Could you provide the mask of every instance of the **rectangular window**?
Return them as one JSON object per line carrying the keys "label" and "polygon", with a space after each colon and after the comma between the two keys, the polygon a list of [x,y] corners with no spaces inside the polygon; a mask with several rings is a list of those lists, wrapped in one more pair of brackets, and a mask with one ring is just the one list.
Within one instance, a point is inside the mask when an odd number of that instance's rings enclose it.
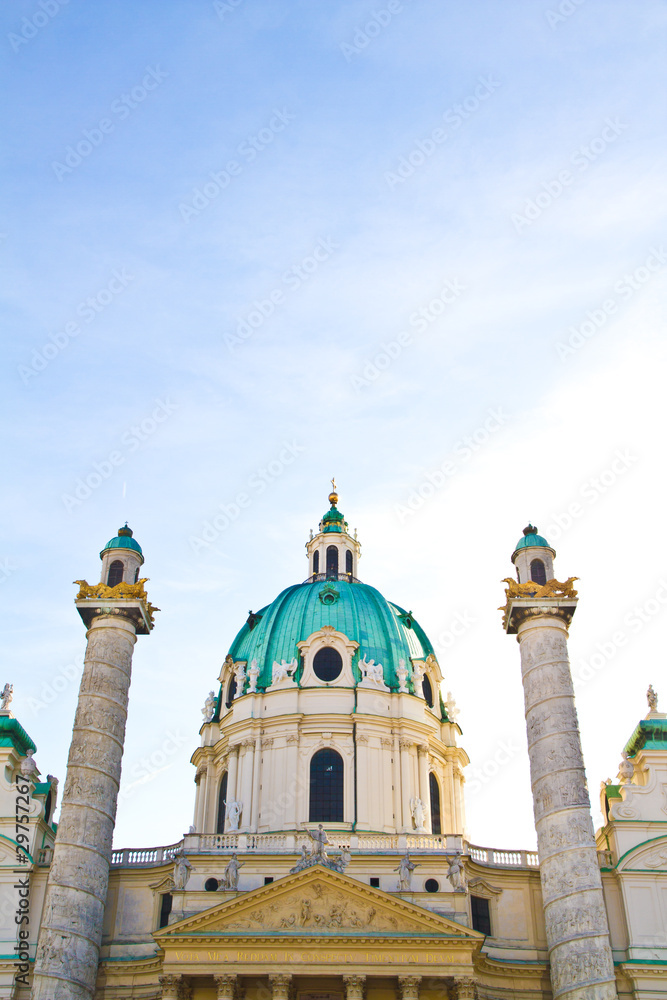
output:
{"label": "rectangular window", "polygon": [[472,925],[473,929],[485,934],[490,935],[491,931],[489,900],[471,895],[471,905]]}
{"label": "rectangular window", "polygon": [[370,886],[373,887],[379,888],[380,886],[380,878],[378,877],[370,877]]}
{"label": "rectangular window", "polygon": [[163,893],[161,900],[161,906],[159,922],[159,929],[167,926],[172,907],[173,898],[171,893]]}
{"label": "rectangular window", "polygon": [[273,883],[274,879],[274,877],[270,876],[265,876],[264,879],[264,884],[267,885]]}

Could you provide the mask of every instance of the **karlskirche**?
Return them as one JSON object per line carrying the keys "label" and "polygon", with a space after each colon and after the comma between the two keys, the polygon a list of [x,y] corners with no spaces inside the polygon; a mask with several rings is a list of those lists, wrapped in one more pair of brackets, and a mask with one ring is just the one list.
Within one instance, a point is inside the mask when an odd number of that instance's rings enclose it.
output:
{"label": "karlskirche", "polygon": [[0,1000],[241,1000],[549,1000],[610,1000],[615,997],[654,1000],[667,998],[667,719],[649,688],[649,710],[624,745],[617,783],[601,785],[604,827],[594,835],[567,652],[568,630],[578,603],[573,577],[559,584],[554,569],[555,551],[530,525],[511,555],[517,577],[507,577],[503,626],[519,643],[538,853],[478,847],[468,839],[464,810],[465,756],[453,698],[442,696],[443,674],[429,639],[413,616],[357,577],[361,546],[339,510],[335,490],[317,531],[307,542],[308,577],[250,616],[232,642],[213,690],[204,705],[199,744],[193,754],[195,790],[192,827],[176,845],[125,849],[112,847],[134,643],[153,629],[154,615],[141,575],[144,554],[127,525],[103,548],[100,583],[80,582],[75,604],[87,630],[87,646],[58,825],[54,821],[59,781],[38,771],[35,743],[11,712],[12,685],[4,686],[0,711],[0,938]]}

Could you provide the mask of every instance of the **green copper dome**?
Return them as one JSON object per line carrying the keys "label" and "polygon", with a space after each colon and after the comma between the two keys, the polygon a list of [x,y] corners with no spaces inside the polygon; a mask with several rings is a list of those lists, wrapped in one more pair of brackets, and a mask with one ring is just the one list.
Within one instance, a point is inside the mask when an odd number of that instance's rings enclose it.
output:
{"label": "green copper dome", "polygon": [[[325,626],[330,626],[360,644],[351,662],[356,682],[362,679],[357,662],[365,657],[382,665],[385,684],[392,690],[398,690],[399,682],[396,673],[401,658],[409,668],[411,658],[424,659],[434,651],[424,632],[410,613],[389,602],[372,586],[338,579],[331,581],[300,584],[287,588],[272,603],[250,617],[254,627],[246,623],[236,637],[229,651],[234,661],[247,661],[248,667],[255,658],[260,671],[257,683],[258,690],[269,687],[272,682],[272,666],[274,662],[299,660],[298,642],[307,640],[310,635]],[[301,663],[294,677],[299,683],[302,671]]]}
{"label": "green copper dome", "polygon": [[528,547],[541,547],[552,548],[545,538],[537,533],[537,529],[530,524],[524,530],[523,537],[516,543],[515,552]]}
{"label": "green copper dome", "polygon": [[142,550],[139,544],[132,537],[133,533],[131,529],[126,525],[118,530],[118,535],[110,540],[99,555],[102,556],[104,552],[110,549],[128,549],[133,550],[142,555]]}

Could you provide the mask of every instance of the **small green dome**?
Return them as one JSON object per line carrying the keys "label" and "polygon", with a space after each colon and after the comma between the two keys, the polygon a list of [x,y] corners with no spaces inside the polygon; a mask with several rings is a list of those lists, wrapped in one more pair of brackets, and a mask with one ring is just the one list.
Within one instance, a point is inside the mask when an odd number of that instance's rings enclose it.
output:
{"label": "small green dome", "polygon": [[[233,641],[229,653],[234,661],[247,661],[248,667],[255,658],[260,671],[257,683],[258,689],[265,689],[272,684],[272,667],[274,662],[299,660],[300,654],[297,644],[325,626],[330,626],[360,644],[352,659],[352,671],[357,682],[363,679],[357,663],[365,657],[382,665],[385,684],[392,690],[398,690],[399,682],[396,672],[402,659],[408,667],[410,659],[424,659],[434,651],[425,633],[410,613],[389,602],[374,587],[337,579],[332,581],[300,584],[287,588],[272,603],[251,616],[252,626],[247,622]],[[302,669],[300,665],[294,677],[299,683]]]}
{"label": "small green dome", "polygon": [[125,526],[119,529],[117,537],[112,538],[106,545],[100,554],[101,558],[104,553],[110,549],[129,549],[137,552],[142,556],[142,550],[139,544],[132,538],[133,532],[125,523]]}
{"label": "small green dome", "polygon": [[541,547],[552,548],[545,538],[537,533],[537,528],[529,524],[524,530],[523,537],[516,543],[515,552],[528,547]]}

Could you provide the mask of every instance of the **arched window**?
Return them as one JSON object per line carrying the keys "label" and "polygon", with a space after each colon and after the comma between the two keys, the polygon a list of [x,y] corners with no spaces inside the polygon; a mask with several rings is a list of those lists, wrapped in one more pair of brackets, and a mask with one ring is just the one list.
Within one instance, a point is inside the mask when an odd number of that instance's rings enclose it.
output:
{"label": "arched window", "polygon": [[226,771],[221,779],[218,798],[218,810],[216,832],[220,834],[224,833],[226,813],[226,806],[228,775]]}
{"label": "arched window", "polygon": [[227,689],[227,695],[225,701],[225,705],[227,709],[230,709],[236,694],[236,679],[235,675],[232,675],[229,681]]}
{"label": "arched window", "polygon": [[432,687],[428,676],[424,675],[422,682],[422,690],[425,701],[430,708],[433,708],[434,704]]}
{"label": "arched window", "polygon": [[352,577],[353,569],[353,558],[351,550],[346,550],[346,574]]}
{"label": "arched window", "polygon": [[48,793],[45,801],[44,810],[44,822],[48,824],[50,820],[52,803],[52,793],[51,788]]}
{"label": "arched window", "polygon": [[337,577],[338,573],[338,548],[334,545],[329,545],[326,551],[326,571],[327,577]]}
{"label": "arched window", "polygon": [[319,573],[319,551],[315,551],[313,555],[313,574],[316,575]]}
{"label": "arched window", "polygon": [[534,559],[531,563],[530,569],[531,571],[531,580],[541,585],[547,584],[545,566],[541,559]]}
{"label": "arched window", "polygon": [[134,579],[134,583],[137,583],[139,579],[139,567],[137,567],[135,571]]}
{"label": "arched window", "polygon": [[310,793],[309,822],[343,822],[343,760],[337,752],[327,747],[318,751],[311,760],[310,769]]}
{"label": "arched window", "polygon": [[119,560],[115,560],[110,565],[107,582],[108,586],[112,587],[122,582],[123,578],[123,568],[124,570],[123,562]]}
{"label": "arched window", "polygon": [[440,835],[442,832],[440,804],[440,791],[437,779],[434,773],[430,771],[429,778],[430,806],[431,810],[431,827],[432,833]]}

